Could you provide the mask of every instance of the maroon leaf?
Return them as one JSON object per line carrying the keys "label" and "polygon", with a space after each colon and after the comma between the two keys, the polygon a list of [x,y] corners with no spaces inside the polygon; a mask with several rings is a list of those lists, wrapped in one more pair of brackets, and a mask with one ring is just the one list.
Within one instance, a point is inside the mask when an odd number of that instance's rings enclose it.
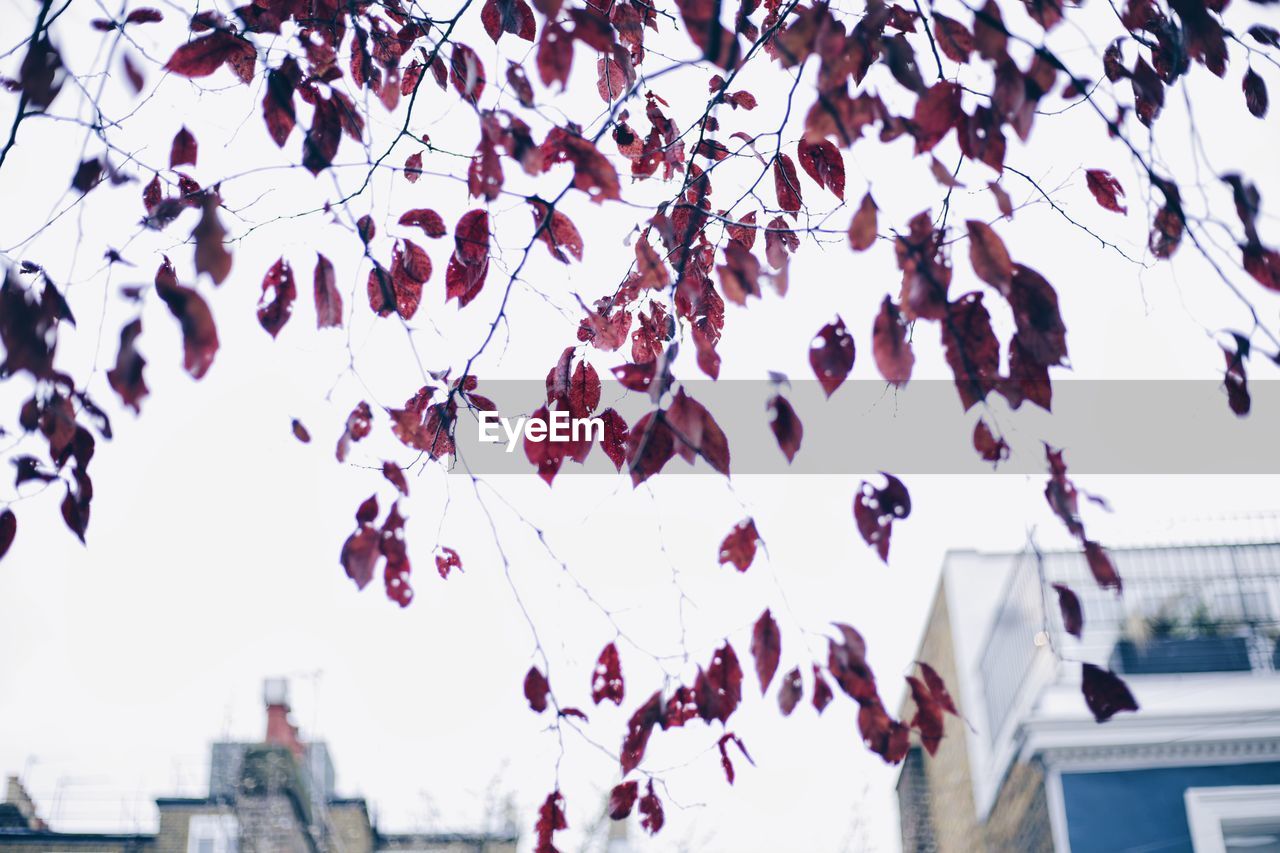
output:
{"label": "maroon leaf", "polygon": [[196,243],[195,256],[195,268],[197,272],[207,272],[216,285],[222,283],[229,274],[232,266],[232,257],[224,244],[225,230],[218,219],[217,210],[220,204],[220,200],[216,192],[207,191],[201,201],[202,213],[201,218],[191,234]]}
{"label": "maroon leaf", "polygon": [[294,436],[302,443],[310,443],[311,437],[309,432],[301,421],[293,419],[291,425],[291,430]]}
{"label": "maroon leaf", "polygon": [[802,138],[798,144],[798,157],[801,168],[821,187],[828,189],[840,200],[844,199],[845,169],[841,154],[832,142],[826,140],[813,144]]}
{"label": "maroon leaf", "polygon": [[1224,378],[1230,408],[1239,418],[1248,414],[1251,408],[1251,398],[1247,383],[1247,376],[1244,362],[1249,350],[1248,340],[1237,338],[1237,352],[1232,352],[1224,347],[1223,351],[1226,363]]}
{"label": "maroon leaf", "polygon": [[708,724],[713,719],[725,724],[741,702],[741,687],[743,675],[738,659],[730,643],[726,641],[722,647],[716,650],[706,670],[699,670],[693,690],[696,701],[698,715]]}
{"label": "maroon leaf", "polygon": [[773,174],[776,194],[779,206],[786,211],[794,216],[802,204],[802,194],[794,163],[788,154],[779,153],[774,161]]}
{"label": "maroon leaf", "polygon": [[638,808],[641,815],[641,826],[652,835],[656,835],[661,829],[664,824],[664,815],[661,801],[654,792],[653,780],[651,777],[647,784],[646,794],[640,799]]}
{"label": "maroon leaf", "polygon": [[739,572],[745,572],[749,567],[754,559],[756,551],[756,544],[759,538],[753,519],[748,518],[736,525],[724,539],[721,544],[719,554],[719,563],[723,565],[731,562]]}
{"label": "maroon leaf", "polygon": [[779,664],[781,645],[781,636],[777,625],[767,608],[755,624],[752,637],[751,652],[755,662],[756,672],[760,682],[762,695],[766,692]]}
{"label": "maroon leaf", "polygon": [[872,193],[868,192],[858,206],[858,210],[849,226],[849,246],[856,252],[868,250],[876,240],[876,200],[872,199]]}
{"label": "maroon leaf", "polygon": [[947,317],[942,329],[942,337],[947,361],[952,370],[961,401],[966,411],[985,398],[988,393],[995,388],[999,377],[999,344],[991,328],[990,317],[982,302],[982,294],[968,293],[949,306]]}
{"label": "maroon leaf", "polygon": [[610,643],[602,651],[596,664],[592,681],[592,699],[595,705],[606,699],[620,706],[624,698],[625,686],[621,671],[618,651],[614,643]]}
{"label": "maroon leaf", "polygon": [[1068,633],[1078,638],[1082,638],[1083,622],[1083,616],[1081,604],[1076,594],[1068,587],[1062,584],[1052,584],[1053,588],[1056,592],[1064,628]]}
{"label": "maroon leaf", "polygon": [[451,54],[449,72],[450,81],[454,87],[465,100],[475,103],[480,98],[486,83],[484,67],[475,51],[462,43],[455,43]]}
{"label": "maroon leaf", "polygon": [[[552,210],[547,203],[536,197],[531,197],[528,202],[532,207],[535,227],[539,240],[545,244],[554,258],[562,263],[569,264],[569,258],[565,256],[566,251],[580,262],[583,257],[583,240],[577,228],[567,216],[558,210]],[[550,222],[544,225],[549,210]]]}
{"label": "maroon leaf", "polygon": [[1117,713],[1124,711],[1138,711],[1138,705],[1126,684],[1112,672],[1085,662],[1082,668],[1082,692],[1089,709],[1099,723],[1107,721]]}
{"label": "maroon leaf", "polygon": [[372,410],[367,402],[362,401],[353,408],[348,416],[343,433],[338,442],[335,454],[338,462],[345,462],[351,443],[360,441],[368,435],[371,429]]}
{"label": "maroon leaf", "polygon": [[960,717],[958,709],[943,680],[933,667],[927,663],[918,661],[926,684],[934,700],[938,702],[942,709],[955,716]]}
{"label": "maroon leaf", "polygon": [[1007,293],[1012,275],[1012,262],[1003,242],[990,226],[978,220],[969,220],[966,224],[968,229],[970,261],[975,272],[981,280],[994,287],[1002,293]]}
{"label": "maroon leaf", "polygon": [[833,700],[833,693],[829,685],[823,676],[819,668],[816,664],[812,667],[815,681],[812,703],[818,714],[821,715],[824,709]]}
{"label": "maroon leaf", "polygon": [[728,743],[734,743],[749,763],[754,764],[741,739],[734,733],[724,733],[717,743],[721,758],[721,764],[729,784],[733,784],[735,777],[735,771],[728,753]]}
{"label": "maroon leaf", "polygon": [[537,839],[536,853],[556,853],[556,849],[553,843],[553,833],[567,828],[567,822],[564,811],[565,801],[558,789],[549,794],[539,809],[539,817],[535,828]]}
{"label": "maroon leaf", "polygon": [[149,392],[143,374],[146,361],[136,349],[135,343],[142,330],[141,319],[134,319],[121,330],[120,345],[115,366],[107,371],[108,382],[112,388],[120,397],[123,403],[133,409],[135,413],[140,412],[140,402]]}
{"label": "maroon leaf", "polygon": [[244,84],[252,81],[257,52],[249,42],[224,30],[216,30],[208,35],[195,39],[180,46],[166,63],[165,70],[190,78],[204,77],[213,73],[225,63]]}
{"label": "maroon leaf", "polygon": [[0,560],[6,555],[15,539],[17,527],[17,520],[15,515],[11,509],[7,508],[0,513]]}
{"label": "maroon leaf", "polygon": [[1122,581],[1106,551],[1096,542],[1085,540],[1084,545],[1086,560],[1093,576],[1102,589],[1114,589],[1118,593],[1122,592],[1123,586]]}
{"label": "maroon leaf", "polygon": [[441,546],[441,554],[435,556],[435,560],[438,573],[442,578],[447,580],[448,576],[453,569],[462,570],[462,562],[459,555],[453,548]]}
{"label": "maroon leaf", "polygon": [[938,46],[945,55],[954,62],[964,64],[968,62],[975,45],[973,36],[965,26],[959,22],[938,13],[933,12],[935,38]]}
{"label": "maroon leaf", "polygon": [[436,211],[429,209],[412,209],[402,214],[398,221],[399,225],[421,228],[429,238],[441,238],[447,234],[447,228],[442,218]]}
{"label": "maroon leaf", "polygon": [[773,412],[773,418],[770,425],[780,448],[790,464],[800,448],[804,432],[802,423],[789,401],[781,395],[776,395],[769,401],[768,406]]}
{"label": "maroon leaf", "polygon": [[790,716],[799,702],[803,695],[803,683],[799,668],[795,667],[782,678],[778,694],[778,701],[780,710],[783,716]]}
{"label": "maroon leaf", "polygon": [[384,478],[394,486],[403,496],[408,496],[409,492],[408,485],[403,470],[397,465],[389,460],[383,463],[382,471]]}
{"label": "maroon leaf", "polygon": [[647,744],[653,728],[662,718],[661,691],[657,691],[642,705],[635,711],[629,721],[620,752],[620,765],[624,776],[640,764],[644,756]]}
{"label": "maroon leaf", "polygon": [[196,165],[198,146],[195,138],[184,125],[175,136],[172,142],[170,157],[170,168],[175,169],[180,165],[187,164]]}
{"label": "maroon leaf", "polygon": [[634,780],[621,783],[611,790],[609,801],[609,815],[612,820],[623,820],[631,814],[632,810],[638,796],[638,782]]}
{"label": "maroon leaf", "polygon": [[156,274],[155,284],[157,293],[180,324],[184,343],[184,367],[193,378],[201,379],[210,367],[219,348],[217,332],[211,312],[206,302],[195,290],[179,285],[173,267],[166,256]]}
{"label": "maroon leaf", "polygon": [[1118,180],[1105,170],[1097,169],[1088,169],[1086,173],[1086,180],[1088,188],[1099,205],[1105,209],[1122,214],[1127,212],[1127,208],[1118,201],[1126,195]]}
{"label": "maroon leaf", "polygon": [[529,703],[531,709],[538,713],[545,711],[548,706],[548,697],[550,693],[549,682],[537,667],[531,667],[526,675],[523,687],[524,695]]}
{"label": "maroon leaf", "polygon": [[1246,105],[1250,113],[1259,118],[1263,118],[1267,112],[1269,104],[1268,92],[1263,78],[1251,68],[1247,69],[1242,82],[1242,87],[1245,97]]}
{"label": "maroon leaf", "polygon": [[984,420],[979,419],[975,426],[973,437],[973,446],[984,460],[996,464],[1008,458],[1009,454],[1009,446],[1002,437],[998,438],[994,435]]}
{"label": "maroon leaf", "polygon": [[879,371],[886,381],[897,387],[902,387],[909,381],[914,364],[914,356],[911,344],[907,337],[908,327],[897,307],[886,294],[873,326],[873,354]]}
{"label": "maroon leaf", "polygon": [[837,315],[835,322],[822,327],[810,345],[809,358],[810,364],[827,397],[831,396],[838,387],[842,384],[854,365],[855,357],[855,350],[853,338],[848,332],[841,318]]}
{"label": "maroon leaf", "polygon": [[317,329],[342,326],[342,298],[336,286],[336,279],[333,265],[325,256],[318,254],[314,274],[314,295],[317,319]]}
{"label": "maroon leaf", "polygon": [[262,282],[262,292],[257,311],[259,322],[265,330],[275,338],[291,316],[293,303],[296,297],[296,287],[291,266],[281,257],[268,271]]}
{"label": "maroon leaf", "polygon": [[900,480],[892,475],[881,472],[886,479],[885,488],[876,488],[863,481],[853,503],[853,513],[859,532],[867,544],[875,548],[882,560],[887,563],[893,521],[908,518],[911,508],[909,493]]}

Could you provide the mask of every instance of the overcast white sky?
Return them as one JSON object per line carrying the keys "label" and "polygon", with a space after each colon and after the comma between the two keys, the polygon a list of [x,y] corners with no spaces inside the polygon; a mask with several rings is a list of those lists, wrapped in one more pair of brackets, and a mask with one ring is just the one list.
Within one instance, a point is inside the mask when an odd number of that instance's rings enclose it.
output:
{"label": "overcast white sky", "polygon": [[[623,709],[589,707],[589,669],[614,630],[579,582],[641,648],[668,656],[671,675],[685,679],[728,636],[745,660],[751,623],[768,605],[784,630],[782,671],[825,655],[824,626],[842,620],[862,630],[891,708],[911,660],[944,553],[951,548],[1020,549],[1030,529],[1047,546],[1064,540],[1042,497],[1043,477],[912,477],[913,516],[896,527],[888,568],[858,539],[849,508],[858,477],[664,477],[636,491],[621,479],[560,477],[552,490],[534,477],[494,478],[479,486],[433,469],[412,478],[407,530],[417,599],[402,612],[375,585],[358,595],[336,560],[358,502],[376,490],[385,506],[392,492],[370,466],[410,457],[391,440],[370,439],[339,467],[331,448],[354,402],[399,404],[421,384],[404,329],[368,316],[356,238],[319,215],[271,223],[237,245],[232,277],[216,292],[204,281],[224,346],[207,378],[196,384],[181,371],[177,326],[155,298],[144,307],[142,345],[152,392],[139,419],[119,409],[101,374],[133,309],[113,298],[118,284],[148,282],[163,251],[192,282],[188,217],[162,235],[135,235],[141,184],[97,191],[76,207],[61,192],[80,159],[83,133],[60,122],[30,120],[0,180],[0,250],[44,264],[68,289],[80,329],[63,340],[65,364],[80,375],[98,366],[90,391],[113,412],[117,435],[92,462],[97,494],[85,549],[61,525],[55,490],[17,503],[19,538],[0,568],[0,772],[21,773],[56,826],[81,829],[150,825],[149,797],[203,792],[207,742],[262,734],[261,679],[289,675],[304,735],[329,741],[343,793],[369,796],[386,828],[467,828],[485,819],[485,797],[510,795],[527,841],[537,804],[554,785],[557,759],[571,827],[563,847],[578,850],[617,775],[615,752],[628,714],[662,682],[655,660],[620,641],[628,698]],[[749,672],[733,725],[757,761],[726,787],[710,730],[699,725],[654,736],[645,765],[666,779],[668,828],[642,849],[779,850],[897,849],[892,787],[896,774],[860,746],[850,702],[837,700],[819,720],[808,705],[784,721]],[[1176,266],[1144,269],[1103,248],[1044,204],[1032,204],[1000,228],[1016,259],[1042,271],[1059,290],[1073,364],[1054,378],[1220,378],[1215,330],[1247,327],[1247,313],[1185,246]],[[223,182],[231,235],[337,195],[331,181],[284,168],[297,156],[297,135],[282,154],[266,140],[252,96],[220,73],[200,88],[169,78],[112,139],[147,165],[165,165],[171,136],[185,122],[201,141],[196,179],[207,182],[263,164],[282,167]],[[762,379],[768,369],[806,377],[808,338],[838,310],[854,331],[859,354],[853,377],[874,379],[869,327],[880,298],[899,289],[888,244],[853,258],[840,241],[803,250],[791,268],[792,293],[729,311],[722,351],[726,378]],[[477,365],[482,378],[540,379],[573,335],[577,302],[611,291],[629,252],[619,246],[641,213],[572,197],[565,209],[587,236],[585,263],[565,269],[536,250],[508,312],[519,319]],[[1008,162],[1037,178],[1069,214],[1141,258],[1149,213],[1124,150],[1101,141],[1097,118],[1080,108],[1043,121],[1030,152],[1013,145]],[[1204,518],[1206,535],[1223,535],[1219,519],[1276,508],[1276,478],[1095,477],[1078,484],[1111,500],[1113,516],[1089,508],[1090,533],[1106,544],[1161,540]],[[1196,107],[1213,169],[1248,171],[1268,199],[1278,186],[1274,126],[1217,104],[1240,96],[1238,66],[1221,82],[1197,74]],[[484,295],[464,311],[443,303],[444,243],[423,241],[437,265],[412,336],[427,368],[459,367],[494,314],[505,278],[497,262]],[[851,202],[871,186],[886,224],[899,225],[942,195],[905,140],[883,150],[865,141],[846,154]],[[563,747],[519,695],[535,647],[515,594],[534,619],[561,701],[590,711],[589,741],[566,730]],[[344,294],[358,305],[349,329],[363,385],[345,371],[347,331],[315,333],[308,289],[317,247],[337,264]],[[429,176],[414,186],[388,174],[375,181],[363,212],[435,206],[451,224],[465,206],[463,185]],[[274,343],[253,316],[263,272],[282,253],[293,262],[302,292],[293,319]],[[716,564],[717,543],[745,515],[755,517],[768,548],[744,576]],[[414,128],[465,151],[474,143],[470,121],[443,95],[428,102]],[[86,3],[57,25],[73,68],[101,68]],[[743,78],[764,104],[758,113],[722,115],[727,127],[775,127],[788,86],[748,72]],[[1131,190],[1126,218],[1098,209],[1085,188],[1081,167],[1108,168]],[[965,165],[950,221],[995,216],[984,169]],[[1157,156],[1178,167],[1190,164],[1183,104],[1170,99]],[[532,227],[524,206],[504,197],[493,207],[508,265]],[[161,60],[182,31],[173,7],[168,22],[136,32],[140,47]],[[30,24],[30,3],[6,0],[0,10],[5,51]],[[931,327],[916,344],[918,377],[947,376]],[[688,83],[654,86],[686,115],[708,75],[691,71]],[[467,571],[442,582],[430,565],[437,543],[457,548]],[[463,29],[494,77],[503,65],[481,32]],[[132,103],[119,80],[108,83],[103,108],[122,116]],[[364,153],[343,141],[341,181],[358,180]],[[1247,280],[1243,286],[1274,329],[1277,301]],[[109,245],[138,265],[101,275],[99,258]],[[491,511],[512,570],[506,578],[480,499]],[[954,294],[977,286],[958,246]],[[1011,174],[1003,182],[1017,203],[1035,199],[1029,186]],[[427,171],[461,173],[462,159],[427,157]],[[299,445],[288,429],[295,416],[311,428],[313,444]],[[1095,14],[1089,25],[1103,46],[1115,27]],[[835,201],[806,183],[819,218]],[[551,557],[512,508],[546,531]],[[1066,52],[1096,75],[1096,58],[1083,49]],[[27,242],[50,212],[65,210],[55,226]],[[4,388],[2,411],[13,411],[23,389]],[[1233,219],[1224,195],[1212,195],[1215,216]],[[70,115],[76,101],[66,92],[53,111]],[[392,123],[379,111],[374,132],[384,139]],[[553,108],[580,109],[569,95],[551,99]],[[1255,377],[1274,377],[1274,369],[1254,358]],[[831,214],[831,227],[847,226],[849,208]],[[586,76],[573,84],[595,98]],[[953,141],[938,156],[954,163]]]}

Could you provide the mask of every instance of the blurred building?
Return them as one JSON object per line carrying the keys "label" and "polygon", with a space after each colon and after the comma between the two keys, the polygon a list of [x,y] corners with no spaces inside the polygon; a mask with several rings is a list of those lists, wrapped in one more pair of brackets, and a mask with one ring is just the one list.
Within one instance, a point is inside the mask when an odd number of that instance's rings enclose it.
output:
{"label": "blurred building", "polygon": [[517,838],[514,829],[500,833],[428,833],[386,834],[378,829],[363,798],[340,798],[334,791],[335,772],[325,743],[304,741],[291,720],[286,681],[269,679],[265,684],[266,734],[262,742],[220,742],[212,744],[208,796],[197,798],[158,798],[159,825],[155,834],[72,833],[55,831],[43,820],[17,778],[10,778],[0,812],[0,851],[27,851],[31,853],[257,853],[377,853],[395,851],[422,853],[515,853]]}
{"label": "blurred building", "polygon": [[[897,786],[903,851],[1015,851],[1029,853],[1280,853],[1280,542],[1112,549],[1112,559],[1124,581],[1124,596],[1098,589],[1080,553],[948,553],[917,659],[931,663],[946,681],[965,720],[948,717],[944,739],[933,757],[916,744],[903,764]],[[1108,667],[1124,679],[1142,709],[1096,724],[1081,695],[1081,661]],[[1081,640],[1063,631],[1054,583],[1066,584],[1079,595],[1086,620]]]}

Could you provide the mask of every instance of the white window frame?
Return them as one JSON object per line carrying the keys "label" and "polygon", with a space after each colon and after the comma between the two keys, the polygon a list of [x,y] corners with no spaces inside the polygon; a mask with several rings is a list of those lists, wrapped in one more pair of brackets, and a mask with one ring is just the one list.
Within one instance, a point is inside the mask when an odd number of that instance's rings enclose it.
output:
{"label": "white window frame", "polygon": [[1194,853],[1226,853],[1222,825],[1224,821],[1257,818],[1270,818],[1280,815],[1280,785],[1260,785],[1256,786],[1233,786],[1198,788],[1188,788],[1183,794]]}
{"label": "white window frame", "polygon": [[234,814],[196,814],[191,816],[188,823],[188,832],[187,853],[200,853],[200,841],[213,841],[213,853],[237,853],[239,846],[239,824]]}

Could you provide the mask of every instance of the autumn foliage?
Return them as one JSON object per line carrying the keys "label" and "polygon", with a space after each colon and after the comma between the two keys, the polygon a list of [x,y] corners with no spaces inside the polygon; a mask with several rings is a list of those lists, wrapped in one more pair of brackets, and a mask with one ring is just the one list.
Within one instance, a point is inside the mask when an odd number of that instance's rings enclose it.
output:
{"label": "autumn foliage", "polygon": [[[1095,113],[1100,161],[1082,163],[1075,179],[1109,215],[1148,216],[1137,200],[1150,196],[1150,258],[1211,252],[1224,285],[1250,300],[1280,289],[1280,255],[1260,234],[1261,194],[1243,174],[1214,177],[1235,202],[1229,247],[1208,239],[1209,216],[1143,143],[1188,74],[1240,79],[1238,109],[1265,120],[1280,35],[1241,0],[1127,0],[1096,55],[1056,53],[1054,37],[1076,10],[1054,0],[913,6],[873,0],[851,12],[814,0],[662,0],[467,0],[443,11],[413,3],[256,0],[225,12],[207,9],[175,25],[175,11],[140,7],[90,25],[118,51],[120,74],[104,82],[140,99],[165,76],[233,90],[255,119],[240,131],[321,183],[364,153],[373,121],[398,128],[387,147],[369,151],[364,183],[312,214],[350,218],[350,240],[250,271],[237,263],[237,242],[269,238],[235,231],[229,182],[195,169],[205,155],[196,129],[179,128],[162,163],[138,163],[95,128],[81,163],[59,164],[76,198],[125,193],[142,229],[173,237],[168,257],[109,251],[106,264],[145,267],[149,286],[124,290],[123,301],[160,300],[181,332],[182,352],[170,354],[197,381],[225,357],[215,312],[219,287],[261,287],[256,320],[272,339],[315,318],[317,336],[372,315],[394,330],[441,306],[476,313],[481,294],[502,294],[483,306],[484,342],[406,389],[404,405],[383,407],[350,398],[334,454],[338,464],[375,431],[395,437],[404,453],[371,473],[347,536],[332,543],[336,561],[359,589],[380,578],[390,600],[409,606],[414,582],[401,505],[410,498],[409,469],[451,463],[462,418],[499,406],[486,391],[486,350],[500,327],[538,336],[505,312],[531,254],[574,266],[588,253],[609,253],[614,277],[578,309],[546,372],[545,407],[604,419],[603,441],[525,442],[529,470],[553,487],[558,474],[598,450],[636,488],[682,461],[731,476],[731,431],[681,381],[722,374],[718,343],[737,309],[757,310],[767,289],[785,298],[793,256],[820,242],[850,258],[885,244],[897,265],[876,279],[878,313],[831,318],[811,334],[807,360],[826,397],[839,394],[861,351],[890,387],[909,384],[920,348],[941,352],[966,411],[999,396],[1011,406],[1053,407],[1053,376],[1070,362],[1053,270],[1035,270],[999,233],[1016,211],[1005,186],[1010,149],[1034,156],[1045,114],[1069,108]],[[626,684],[626,644],[606,643],[593,670],[555,674],[589,683],[593,702],[628,706],[608,812],[616,820],[637,811],[650,834],[664,827],[662,787],[642,768],[650,740],[675,727],[706,726],[729,785],[751,756],[730,722],[740,705],[772,690],[783,716],[807,699],[820,714],[839,692],[856,705],[860,739],[887,762],[901,762],[913,737],[933,753],[957,707],[942,678],[925,661],[905,680],[915,713],[895,719],[856,628],[834,624],[823,660],[783,656],[785,635],[767,606],[738,650],[727,639],[678,685]],[[141,315],[122,326],[105,385],[64,373],[55,362],[60,340],[74,333],[75,313],[40,258],[9,258],[0,295],[1,379],[23,390],[16,425],[25,440],[7,449],[18,483],[53,487],[67,528],[86,541],[95,491],[89,469],[99,442],[112,436],[104,395],[141,414],[149,397]],[[27,124],[54,115],[76,80],[78,62],[58,47],[68,37],[47,2],[31,3],[31,27],[5,83],[14,118],[0,164],[22,143]],[[846,169],[851,149],[899,143],[938,186],[938,206],[892,223]],[[912,513],[908,485],[886,472],[850,495],[850,524],[882,562],[890,563],[894,526]],[[1123,582],[1102,545],[1088,537],[1063,450],[1046,446],[1045,500],[1077,542],[1099,586],[1121,595]],[[1240,416],[1250,409],[1246,370],[1255,348],[1280,349],[1262,322],[1224,344],[1227,403]],[[384,170],[421,189],[421,203],[378,221],[358,208],[373,176]],[[1081,694],[1099,722],[1137,706],[1115,674],[1084,664]],[[530,668],[521,689],[530,709],[568,727],[587,724],[588,712],[559,704],[545,661]],[[634,212],[635,226],[625,246],[597,240],[591,220],[570,218],[566,198]],[[804,426],[781,380],[764,417],[788,462],[803,449]],[[725,532],[717,560],[726,572],[749,572],[764,540],[752,517]],[[537,850],[549,852],[566,824],[565,797],[556,787],[536,815]],[[997,215],[949,219],[962,163]],[[631,424],[602,397],[602,374],[652,404]],[[1010,448],[991,421],[980,419],[972,435],[975,454],[998,466]],[[130,45],[133,32],[162,26],[175,36],[157,65]],[[785,97],[783,124],[765,133],[742,131],[739,117]],[[1071,588],[1055,586],[1065,631],[1078,637],[1088,617]],[[440,578],[464,571],[465,542],[433,554]],[[515,204],[531,231],[499,234],[495,209]],[[14,507],[0,511],[0,556],[21,533]],[[425,131],[415,114],[449,105],[460,119]],[[700,108],[681,112],[662,92],[696,86]],[[344,291],[334,263],[360,265],[361,286]],[[1107,163],[1129,162],[1144,186],[1124,186]],[[468,208],[457,218],[427,206],[446,194]],[[981,283],[975,291],[952,285],[958,267]],[[1012,333],[1002,340],[992,314],[1010,317]],[[298,441],[312,441],[307,426],[293,421]]]}

